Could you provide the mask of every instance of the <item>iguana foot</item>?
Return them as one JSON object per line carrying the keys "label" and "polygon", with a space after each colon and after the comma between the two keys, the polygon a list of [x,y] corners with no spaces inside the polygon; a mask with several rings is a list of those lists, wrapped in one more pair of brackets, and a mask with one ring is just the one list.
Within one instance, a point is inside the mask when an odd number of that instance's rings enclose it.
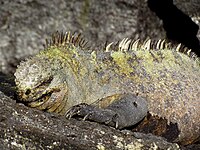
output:
{"label": "iguana foot", "polygon": [[104,98],[97,103],[106,103],[112,99],[112,103],[104,108],[99,108],[98,104],[96,105],[89,105],[84,103],[71,107],[67,112],[65,117],[70,118],[74,116],[78,116],[83,117],[83,120],[87,120],[86,119],[94,121],[100,123],[106,124],[110,126],[112,126],[116,128],[122,128],[134,125],[143,119],[146,115],[148,110],[146,101],[144,98],[131,94],[118,94],[120,95],[115,95]]}
{"label": "iguana foot", "polygon": [[83,120],[91,120],[99,123],[103,123],[118,128],[118,116],[119,118],[118,114],[113,111],[108,109],[104,109],[98,108],[94,106],[83,103],[76,105],[72,107],[67,111],[66,116],[68,118],[70,118],[74,116],[79,116],[83,117]]}

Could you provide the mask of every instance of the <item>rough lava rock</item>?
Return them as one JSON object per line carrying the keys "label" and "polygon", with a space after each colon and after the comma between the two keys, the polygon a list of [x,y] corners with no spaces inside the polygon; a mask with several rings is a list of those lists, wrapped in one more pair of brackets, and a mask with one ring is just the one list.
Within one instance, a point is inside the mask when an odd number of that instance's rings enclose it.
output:
{"label": "rough lava rock", "polygon": [[144,149],[151,148],[170,149],[177,150],[181,148],[176,144],[166,142],[164,139],[150,135],[146,138],[143,139],[143,137],[147,137],[147,135],[124,133],[118,130],[102,125],[92,122],[83,121],[79,121],[74,119],[68,120],[66,118],[52,114],[43,112],[35,109],[31,109],[27,107],[20,103],[17,103],[13,100],[6,96],[0,91],[0,114],[1,112],[0,121],[0,148],[4,150],[11,149],[19,150],[24,149],[59,149],[63,148],[72,149],[124,149],[131,149],[135,148]]}
{"label": "rough lava rock", "polygon": [[7,73],[14,72],[16,66],[20,60],[24,59],[28,56],[36,54],[39,50],[43,49],[43,44],[45,43],[45,39],[57,30],[82,32],[89,41],[95,45],[99,43],[104,43],[107,41],[116,41],[121,40],[126,37],[144,40],[149,37],[156,39],[165,38],[165,33],[162,27],[161,21],[157,18],[153,12],[151,12],[147,5],[146,0],[105,0],[101,1],[91,0],[83,0],[79,1],[73,0],[69,1],[65,0],[50,1],[46,0],[17,0],[13,1],[7,0],[0,0],[0,71]]}

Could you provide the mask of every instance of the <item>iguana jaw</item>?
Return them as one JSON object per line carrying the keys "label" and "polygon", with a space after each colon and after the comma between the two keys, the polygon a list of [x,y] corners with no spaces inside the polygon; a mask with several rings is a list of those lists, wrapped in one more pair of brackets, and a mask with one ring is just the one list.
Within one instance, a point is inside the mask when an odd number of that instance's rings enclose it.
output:
{"label": "iguana jaw", "polygon": [[45,103],[46,102],[47,102],[54,92],[58,92],[61,90],[58,88],[48,88],[42,91],[39,91],[36,93],[34,97],[28,97],[27,102],[28,102],[28,106],[33,107],[38,107]]}
{"label": "iguana jaw", "polygon": [[51,77],[46,80],[45,80],[33,88],[26,88],[24,91],[23,88],[19,89],[18,88],[18,93],[20,96],[20,101],[22,101],[28,105],[28,106],[36,108],[42,110],[46,110],[52,112],[57,111],[55,112],[60,112],[65,104],[65,98],[67,95],[67,87],[63,84],[65,83],[59,83],[61,82],[59,77],[55,77],[53,78]]}
{"label": "iguana jaw", "polygon": [[59,113],[62,112],[63,109],[66,103],[66,99],[65,98],[67,95],[67,89],[63,87],[59,88],[51,88],[44,91],[43,94],[41,94],[39,98],[32,102],[30,102],[29,101],[28,106],[33,107],[34,107],[41,110],[45,110],[49,112],[55,112]]}

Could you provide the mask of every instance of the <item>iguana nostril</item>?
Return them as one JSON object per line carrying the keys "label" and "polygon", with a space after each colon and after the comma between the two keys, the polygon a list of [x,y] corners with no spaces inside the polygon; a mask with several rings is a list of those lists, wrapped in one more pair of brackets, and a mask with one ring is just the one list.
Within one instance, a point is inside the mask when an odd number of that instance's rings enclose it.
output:
{"label": "iguana nostril", "polygon": [[136,108],[138,106],[136,102],[133,102],[133,104]]}

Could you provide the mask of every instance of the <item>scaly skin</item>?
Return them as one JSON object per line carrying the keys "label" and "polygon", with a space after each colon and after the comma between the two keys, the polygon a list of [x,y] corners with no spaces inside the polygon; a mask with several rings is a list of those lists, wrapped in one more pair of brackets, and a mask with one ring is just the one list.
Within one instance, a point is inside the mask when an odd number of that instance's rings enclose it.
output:
{"label": "scaly skin", "polygon": [[[119,44],[118,48],[112,48],[114,44],[109,44],[105,50],[93,50],[86,47],[84,42],[80,35],[76,36],[68,33],[62,34],[57,33],[53,36],[51,41],[47,45],[46,49],[35,56],[21,63],[15,73],[16,83],[18,90],[19,98],[28,105],[43,110],[64,114],[74,106],[83,103],[89,104],[105,109],[109,107],[115,111],[120,111],[126,109],[126,106],[130,106],[128,102],[122,106],[121,102],[123,99],[134,99],[135,103],[139,106],[137,111],[139,119],[134,122],[130,122],[126,124],[118,124],[119,128],[133,125],[138,122],[146,115],[145,100],[148,102],[148,110],[151,115],[166,119],[168,123],[177,123],[180,133],[175,141],[181,142],[183,144],[187,144],[196,140],[200,134],[200,85],[200,65],[198,57],[191,58],[187,55],[177,51],[173,48],[169,48],[168,45],[163,46],[164,42],[160,41],[153,47],[149,41],[138,46],[138,41],[133,41],[125,39]],[[135,109],[125,112],[124,116],[128,115],[127,120],[131,120],[131,112],[135,113]],[[83,109],[86,116],[89,110],[95,112],[90,106],[84,105],[88,109]],[[102,118],[94,117],[91,119],[101,123]],[[130,98],[130,95],[126,96],[126,94],[132,94],[134,98]],[[106,114],[113,114],[106,110]],[[127,108],[131,109],[132,106]]]}

